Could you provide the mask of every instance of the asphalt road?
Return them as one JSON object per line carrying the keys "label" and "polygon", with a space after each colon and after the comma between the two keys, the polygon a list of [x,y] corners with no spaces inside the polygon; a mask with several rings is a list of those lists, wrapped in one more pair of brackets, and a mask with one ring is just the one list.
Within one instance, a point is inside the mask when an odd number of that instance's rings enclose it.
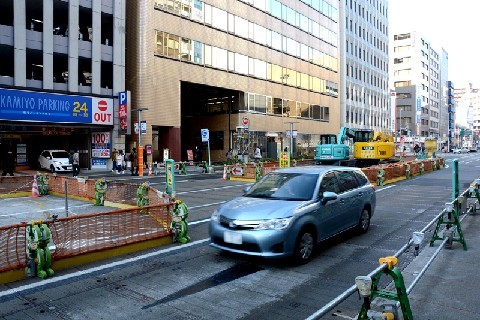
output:
{"label": "asphalt road", "polygon": [[[287,260],[265,260],[220,252],[208,245],[208,218],[217,205],[241,193],[247,182],[221,180],[219,175],[190,175],[177,178],[177,196],[189,206],[190,235],[193,240],[187,245],[170,245],[116,259],[94,263],[70,270],[58,272],[53,278],[46,280],[30,279],[0,287],[0,319],[238,319],[305,319],[352,285],[356,276],[365,275],[377,267],[379,258],[393,254],[407,242],[413,231],[419,231],[443,209],[445,202],[451,201],[452,187],[451,167],[377,189],[377,206],[369,232],[361,236],[345,234],[322,245],[313,260],[308,265],[294,266]],[[455,156],[459,163],[460,191],[466,189],[471,182],[480,175],[480,154],[473,153]],[[352,318],[360,311],[361,302],[355,294],[322,319]],[[400,257],[400,268],[408,265],[413,258],[413,252],[408,252]],[[145,177],[161,189],[163,182],[162,177]],[[141,177],[113,176],[108,179],[131,179],[143,181]],[[453,156],[447,155],[447,167]],[[424,237],[429,240],[430,232]]]}

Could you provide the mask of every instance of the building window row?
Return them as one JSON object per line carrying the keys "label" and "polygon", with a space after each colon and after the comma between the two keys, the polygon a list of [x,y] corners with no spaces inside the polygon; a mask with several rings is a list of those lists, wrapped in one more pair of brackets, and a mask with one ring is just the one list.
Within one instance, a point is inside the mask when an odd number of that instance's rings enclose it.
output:
{"label": "building window row", "polygon": [[[305,16],[300,13],[276,0],[238,0],[248,4],[249,4],[262,11],[270,14],[274,17],[283,21],[332,45],[337,46],[338,41],[338,37],[337,33],[322,26],[317,22]],[[327,4],[333,13],[328,17],[337,23],[338,20],[337,9]],[[323,35],[321,32],[323,29]]]}
{"label": "building window row", "polygon": [[[380,38],[373,35],[367,31],[366,32],[364,27],[363,29],[359,23],[357,29],[357,23],[347,17],[346,18],[346,30],[350,29],[350,32],[370,43],[372,46],[385,53],[388,53],[388,44],[386,41],[382,41]],[[386,33],[385,36],[387,36]]]}
{"label": "building window row", "polygon": [[329,107],[310,104],[308,103],[272,97],[253,93],[247,93],[245,96],[245,104],[246,108],[249,112],[270,115],[274,115],[284,117],[300,118],[305,119],[325,121],[329,122]]}
{"label": "building window row", "polygon": [[[383,71],[388,71],[388,63],[382,59],[378,58],[371,53],[371,54],[366,53],[366,52],[363,48],[363,57],[362,54],[362,49],[361,47],[356,45],[354,47],[353,42],[349,42],[347,39],[346,44],[346,53],[348,53],[370,64],[374,67],[381,69]],[[349,43],[350,45],[350,51],[349,48]]]}
{"label": "building window row", "polygon": [[[368,73],[360,68],[355,67],[355,68],[351,65],[347,64],[346,67],[346,75],[347,77],[351,77],[357,80],[362,81],[362,78],[365,83],[366,83],[379,88],[382,89],[386,89],[387,85],[387,84],[386,80],[381,81],[381,78],[374,75],[369,72]],[[363,74],[363,79],[362,76],[362,72]]]}
{"label": "building window row", "polygon": [[[372,12],[369,13],[367,8],[367,13],[365,16],[365,7],[362,7],[359,2],[358,7],[358,13],[356,4],[352,4],[352,0],[350,0],[350,10],[354,11],[356,15],[358,14],[359,17],[361,17],[371,24],[380,31],[387,35],[388,31],[388,28],[385,23],[381,23],[383,22],[375,16],[375,14],[372,15]],[[387,11],[385,6],[381,5],[382,6],[377,7],[377,11],[381,14],[386,18],[387,18]]]}
{"label": "building window row", "polygon": [[[275,16],[276,15],[288,17],[288,15],[293,15],[290,10],[294,10],[289,7],[282,4],[276,0],[239,0],[251,5],[261,10],[269,13]],[[332,6],[327,2],[323,0],[300,0],[304,3],[308,5],[320,13],[332,20],[336,22],[338,21],[338,12],[336,8]],[[300,15],[298,12],[294,11],[296,14]],[[293,17],[290,18],[293,19]]]}
{"label": "building window row", "polygon": [[204,43],[157,30],[155,33],[155,54],[183,61],[223,70],[240,74],[250,76],[264,80],[268,80],[303,89],[333,96],[338,96],[338,84],[334,82],[326,80],[261,60],[221,48],[209,45]]}
{"label": "building window row", "polygon": [[[248,39],[257,43],[277,50],[331,70],[338,71],[338,59],[327,54],[274,31],[232,14],[207,4],[202,5],[201,1],[194,3],[200,8],[205,8],[204,12],[201,16],[215,17],[215,19],[197,19],[190,9],[184,14],[185,3],[176,7],[166,3],[173,2],[166,0],[156,0],[156,8],[162,10],[175,13],[192,20],[206,23],[217,29],[222,30],[243,38]],[[328,30],[320,25],[320,35],[325,35]]]}
{"label": "building window row", "polygon": [[378,116],[372,116],[371,118],[365,113],[359,112],[347,111],[345,120],[346,123],[350,123],[358,125],[373,126],[378,126],[383,127],[387,121],[385,119]]}

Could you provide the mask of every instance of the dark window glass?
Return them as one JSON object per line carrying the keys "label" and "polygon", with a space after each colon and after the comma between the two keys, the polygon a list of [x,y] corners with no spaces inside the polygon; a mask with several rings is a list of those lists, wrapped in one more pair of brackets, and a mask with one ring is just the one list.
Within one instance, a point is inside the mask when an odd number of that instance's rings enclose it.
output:
{"label": "dark window glass", "polygon": [[363,172],[357,170],[357,171],[354,172],[357,179],[358,183],[359,186],[363,186],[370,183],[368,179]]}
{"label": "dark window glass", "polygon": [[338,170],[337,175],[339,182],[340,193],[348,191],[357,188],[358,184],[353,171],[339,171]]}
{"label": "dark window glass", "polygon": [[337,178],[334,172],[327,172],[323,177],[320,185],[320,189],[319,191],[321,196],[326,191],[330,192],[339,193],[339,186]]}

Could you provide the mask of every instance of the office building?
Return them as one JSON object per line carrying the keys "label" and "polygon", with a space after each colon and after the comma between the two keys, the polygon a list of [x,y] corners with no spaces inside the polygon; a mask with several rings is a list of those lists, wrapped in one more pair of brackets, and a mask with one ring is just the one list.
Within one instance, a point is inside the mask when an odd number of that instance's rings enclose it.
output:
{"label": "office building", "polygon": [[124,143],[124,138],[118,134],[118,118],[115,114],[114,99],[125,87],[125,0],[72,0],[68,1],[54,0],[1,0],[0,5],[0,118],[0,153],[9,147],[15,150],[18,167],[36,167],[39,154],[44,149],[65,149],[70,151],[79,147],[82,167],[106,167],[112,145],[120,148]]}
{"label": "office building", "polygon": [[[321,133],[337,133],[340,126],[338,40],[339,34],[338,1],[328,0],[240,0],[185,0],[181,1],[163,0],[129,1],[127,5],[127,88],[131,93],[132,120],[138,122],[138,115],[145,122],[146,134],[140,139],[151,151],[148,161],[163,161],[166,156],[176,160],[189,160],[188,150],[203,149],[203,160],[225,160],[225,154],[231,147],[239,156],[252,155],[256,145],[261,147],[263,157],[277,159],[279,153],[286,148],[295,155],[312,154]],[[131,149],[137,145],[136,135],[131,135],[128,144]],[[134,109],[144,109],[140,113]]]}
{"label": "office building", "polygon": [[389,61],[388,12],[388,0],[347,0],[340,2],[341,21],[340,26],[340,44],[342,48],[340,57],[341,73],[341,124],[346,127],[355,128],[373,129],[377,131],[390,131],[390,122],[391,116],[388,67]]}

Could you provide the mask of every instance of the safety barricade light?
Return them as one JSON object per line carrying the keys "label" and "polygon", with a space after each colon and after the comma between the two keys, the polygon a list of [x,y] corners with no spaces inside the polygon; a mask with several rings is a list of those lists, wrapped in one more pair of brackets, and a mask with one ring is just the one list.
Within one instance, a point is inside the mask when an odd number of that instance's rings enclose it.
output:
{"label": "safety barricade light", "polygon": [[418,256],[419,252],[419,248],[424,238],[424,233],[422,232],[413,232],[413,236],[414,250],[414,255],[417,256]]}
{"label": "safety barricade light", "polygon": [[370,310],[370,300],[369,298],[372,292],[372,281],[371,277],[367,276],[357,276],[355,279],[355,283],[359,292],[360,296],[363,297],[366,310]]}

